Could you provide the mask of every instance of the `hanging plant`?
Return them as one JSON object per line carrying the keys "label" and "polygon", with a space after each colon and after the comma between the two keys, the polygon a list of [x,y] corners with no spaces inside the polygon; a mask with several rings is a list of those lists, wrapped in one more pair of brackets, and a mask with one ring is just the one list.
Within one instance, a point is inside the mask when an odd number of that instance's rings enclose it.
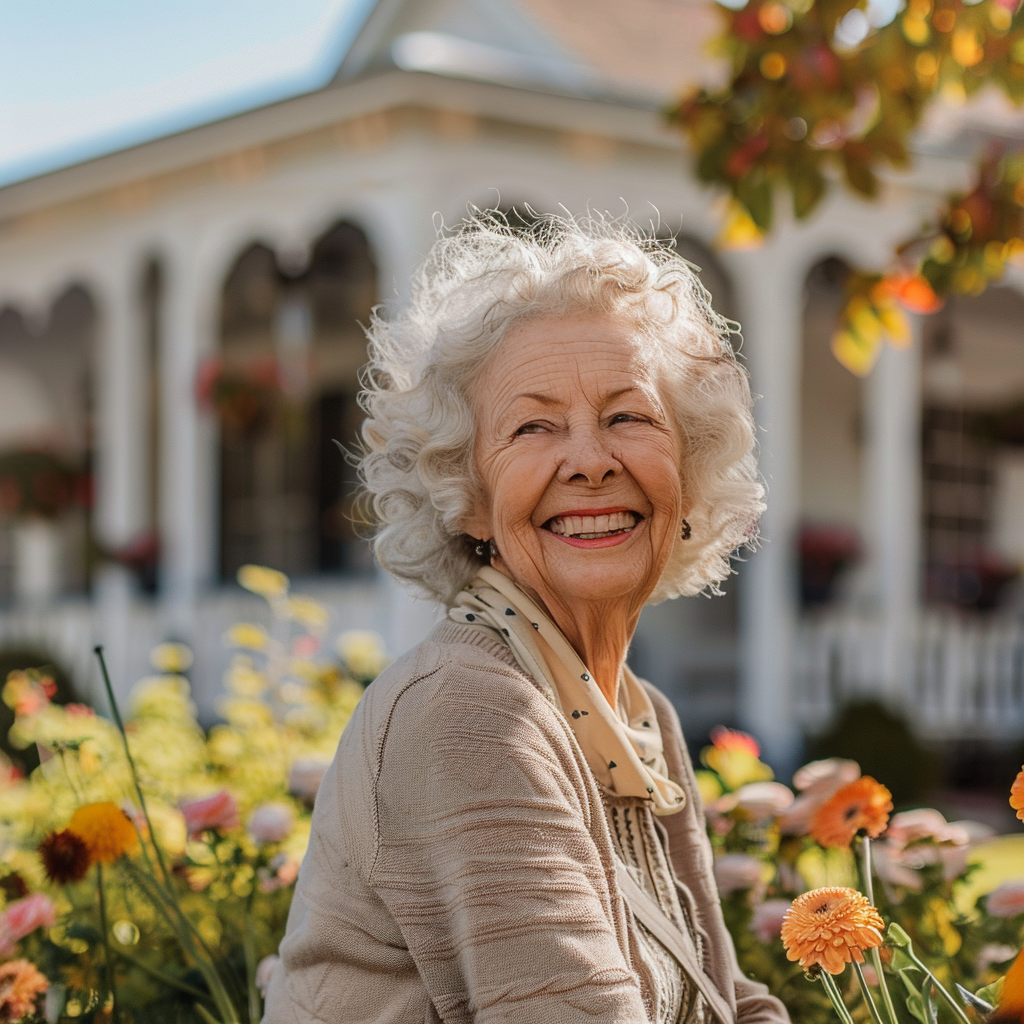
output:
{"label": "hanging plant", "polygon": [[65,459],[49,451],[25,448],[0,452],[0,517],[36,517],[54,519],[77,504],[87,504],[88,478]]}
{"label": "hanging plant", "polygon": [[241,367],[227,366],[220,357],[213,357],[202,364],[197,375],[196,394],[200,407],[216,414],[221,425],[227,430],[244,434],[258,433],[270,427],[277,420],[284,397],[280,369],[276,358],[270,355]]}

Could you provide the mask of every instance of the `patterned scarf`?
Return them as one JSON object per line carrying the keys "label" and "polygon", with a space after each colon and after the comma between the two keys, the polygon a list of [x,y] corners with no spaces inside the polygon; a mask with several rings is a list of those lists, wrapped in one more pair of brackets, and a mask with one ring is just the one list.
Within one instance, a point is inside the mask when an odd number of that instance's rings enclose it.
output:
{"label": "patterned scarf", "polygon": [[650,799],[655,815],[673,814],[682,808],[686,799],[683,790],[668,778],[661,735],[651,701],[633,673],[625,666],[618,690],[618,710],[612,708],[579,656],[545,611],[535,604],[509,577],[486,565],[466,588],[458,594],[447,615],[455,622],[483,625],[494,630],[507,643],[520,667],[550,696],[566,718],[597,780],[613,793]]}

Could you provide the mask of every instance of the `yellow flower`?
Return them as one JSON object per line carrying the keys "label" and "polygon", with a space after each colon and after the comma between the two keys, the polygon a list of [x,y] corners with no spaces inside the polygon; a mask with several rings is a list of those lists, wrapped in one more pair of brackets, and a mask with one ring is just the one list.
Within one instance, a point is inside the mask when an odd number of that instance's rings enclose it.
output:
{"label": "yellow flower", "polygon": [[707,766],[717,773],[731,792],[751,782],[768,781],[774,777],[772,769],[746,750],[723,748],[713,746],[706,749],[702,754],[702,758]]}
{"label": "yellow flower", "polygon": [[288,616],[310,630],[316,631],[321,629],[327,624],[329,617],[327,610],[318,602],[308,596],[291,596],[288,602]]}
{"label": "yellow flower", "polygon": [[225,645],[249,649],[253,651],[263,651],[268,647],[269,638],[265,630],[258,625],[247,623],[236,623],[227,632],[224,637]]}
{"label": "yellow flower", "polygon": [[67,826],[68,830],[76,834],[85,841],[93,861],[103,864],[113,864],[124,854],[134,852],[138,846],[138,838],[134,828],[124,811],[112,802],[106,801],[81,806],[76,810]]}
{"label": "yellow flower", "polygon": [[287,594],[289,583],[288,577],[279,571],[266,567],[254,565],[244,565],[238,570],[237,577],[238,583],[244,588],[269,600],[282,597]]}
{"label": "yellow flower", "polygon": [[389,662],[381,637],[372,631],[355,630],[342,633],[337,640],[337,649],[353,676],[361,680],[371,680],[385,668]]}
{"label": "yellow flower", "polygon": [[182,643],[165,642],[154,647],[150,653],[150,664],[158,671],[166,673],[177,674],[185,672],[193,663],[193,654],[189,647]]}
{"label": "yellow flower", "polygon": [[225,687],[232,693],[240,697],[253,698],[257,697],[267,689],[267,681],[265,675],[254,668],[250,659],[243,655],[236,655],[224,676]]}

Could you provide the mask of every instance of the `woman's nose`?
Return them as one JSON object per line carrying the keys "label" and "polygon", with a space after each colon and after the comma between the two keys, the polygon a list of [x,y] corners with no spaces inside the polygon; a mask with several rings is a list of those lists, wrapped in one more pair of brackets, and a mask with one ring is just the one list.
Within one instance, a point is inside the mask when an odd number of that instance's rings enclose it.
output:
{"label": "woman's nose", "polygon": [[600,431],[572,431],[566,441],[561,464],[558,473],[558,480],[563,483],[585,483],[591,486],[596,486],[615,477],[621,469],[621,464],[608,447]]}

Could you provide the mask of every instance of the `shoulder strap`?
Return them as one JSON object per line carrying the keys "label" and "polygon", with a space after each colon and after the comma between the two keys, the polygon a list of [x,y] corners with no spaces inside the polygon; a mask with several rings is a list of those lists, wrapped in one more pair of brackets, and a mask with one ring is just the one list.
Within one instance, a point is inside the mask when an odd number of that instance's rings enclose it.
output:
{"label": "shoulder strap", "polygon": [[620,889],[631,911],[677,960],[683,970],[698,990],[721,1024],[735,1024],[735,1015],[724,998],[681,940],[678,927],[636,882],[621,863],[616,863],[617,877]]}

